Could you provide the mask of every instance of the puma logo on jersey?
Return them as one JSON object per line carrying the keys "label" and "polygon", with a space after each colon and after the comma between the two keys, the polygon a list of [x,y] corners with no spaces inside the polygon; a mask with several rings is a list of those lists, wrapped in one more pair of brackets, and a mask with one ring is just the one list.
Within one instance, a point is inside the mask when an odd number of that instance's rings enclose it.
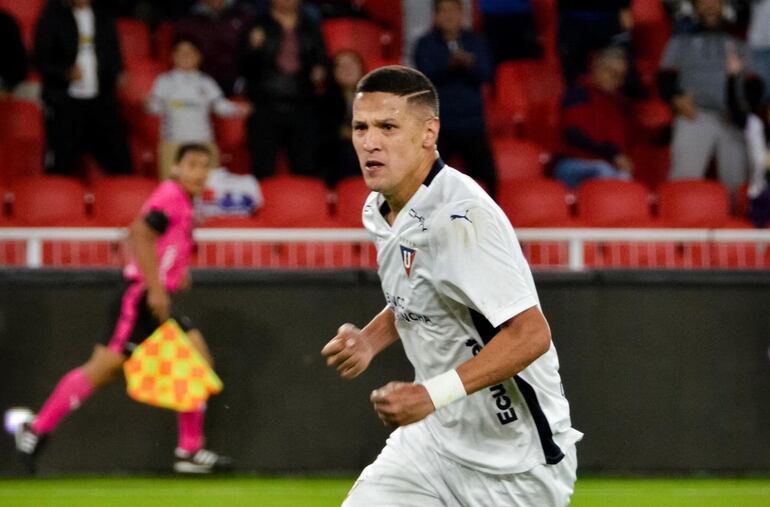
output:
{"label": "puma logo on jersey", "polygon": [[410,276],[416,254],[416,250],[405,246],[400,244],[403,264],[408,278]]}
{"label": "puma logo on jersey", "polygon": [[450,217],[450,221],[452,221],[456,219],[462,219],[466,220],[470,223],[473,223],[468,216],[469,210],[468,208],[465,213],[464,215],[455,214],[451,214]]}

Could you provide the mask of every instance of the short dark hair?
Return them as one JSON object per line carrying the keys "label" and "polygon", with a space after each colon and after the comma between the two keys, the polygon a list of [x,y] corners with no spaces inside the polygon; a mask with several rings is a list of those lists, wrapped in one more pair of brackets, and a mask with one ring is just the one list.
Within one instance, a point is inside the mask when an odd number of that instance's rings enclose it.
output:
{"label": "short dark hair", "polygon": [[431,81],[422,72],[409,67],[398,65],[391,65],[378,68],[364,76],[359,82],[356,89],[356,93],[384,92],[403,97],[408,96],[408,103],[429,107],[437,117],[439,113],[439,100],[437,90]]}
{"label": "short dark hair", "polygon": [[207,146],[203,144],[197,143],[186,143],[179,146],[174,159],[175,163],[179,163],[184,157],[187,153],[202,153],[206,155],[210,158],[212,158],[212,153],[211,149]]}
{"label": "short dark hair", "polygon": [[190,37],[185,35],[178,35],[180,36],[175,36],[173,40],[172,49],[176,50],[178,46],[184,43],[190,44],[192,46],[200,53],[202,52],[200,46],[197,41]]}

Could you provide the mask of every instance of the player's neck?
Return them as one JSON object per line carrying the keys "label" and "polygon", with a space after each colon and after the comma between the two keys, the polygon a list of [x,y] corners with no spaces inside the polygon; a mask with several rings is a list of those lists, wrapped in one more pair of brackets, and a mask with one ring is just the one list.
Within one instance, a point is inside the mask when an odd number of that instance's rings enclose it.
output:
{"label": "player's neck", "polygon": [[392,193],[383,195],[390,209],[389,213],[385,217],[388,222],[392,225],[399,213],[416,193],[427,177],[438,155],[427,156],[420,162],[418,169],[410,173]]}

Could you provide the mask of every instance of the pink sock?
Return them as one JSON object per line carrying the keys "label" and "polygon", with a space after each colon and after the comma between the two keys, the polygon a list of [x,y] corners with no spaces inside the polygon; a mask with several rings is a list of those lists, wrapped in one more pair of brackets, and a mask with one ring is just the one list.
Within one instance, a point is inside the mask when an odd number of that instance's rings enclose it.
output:
{"label": "pink sock", "polygon": [[197,411],[178,413],[178,427],[179,431],[178,440],[178,447],[183,450],[191,453],[203,448],[203,427],[205,411],[202,409]]}
{"label": "pink sock", "polygon": [[81,368],[76,368],[65,375],[60,381],[41,409],[32,426],[33,431],[40,435],[48,433],[54,430],[64,417],[81,406],[90,396],[93,392],[93,387],[90,380],[86,376]]}

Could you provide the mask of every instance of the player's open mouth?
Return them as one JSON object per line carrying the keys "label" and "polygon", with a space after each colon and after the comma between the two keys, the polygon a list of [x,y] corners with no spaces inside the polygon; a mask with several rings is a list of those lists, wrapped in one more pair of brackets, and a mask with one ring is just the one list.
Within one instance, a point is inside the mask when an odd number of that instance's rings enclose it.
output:
{"label": "player's open mouth", "polygon": [[370,160],[365,163],[366,168],[371,169],[376,169],[384,166],[384,163],[374,160]]}

